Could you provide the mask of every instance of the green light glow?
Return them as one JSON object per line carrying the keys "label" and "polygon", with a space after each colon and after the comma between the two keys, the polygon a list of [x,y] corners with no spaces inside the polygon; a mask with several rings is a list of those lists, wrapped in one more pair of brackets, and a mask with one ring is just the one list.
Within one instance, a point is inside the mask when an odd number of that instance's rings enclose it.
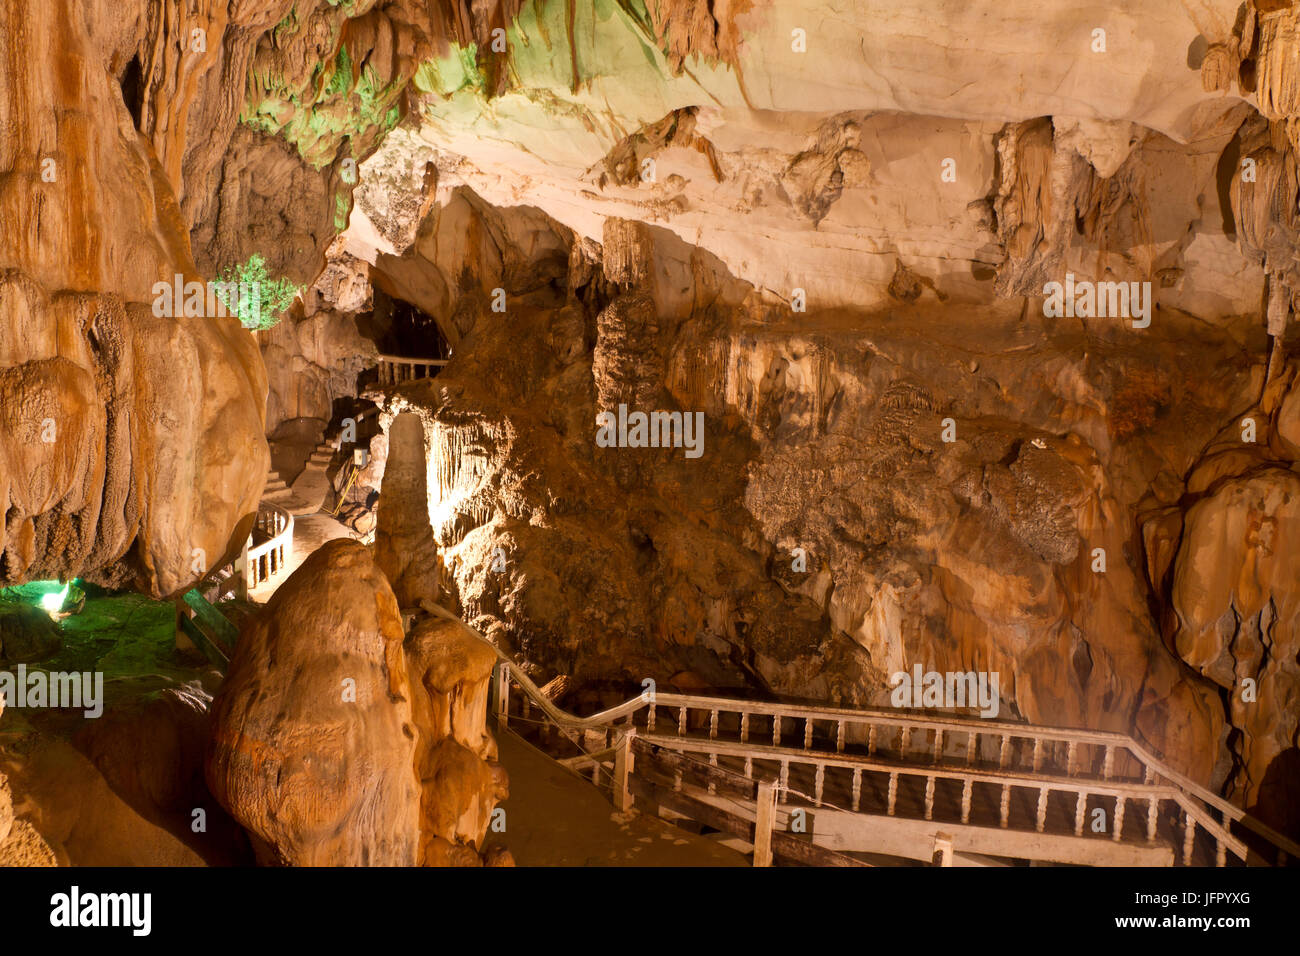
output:
{"label": "green light glow", "polygon": [[40,601],[42,608],[48,612],[57,612],[61,610],[70,588],[70,583],[64,585],[63,590],[56,592],[48,592],[42,595]]}

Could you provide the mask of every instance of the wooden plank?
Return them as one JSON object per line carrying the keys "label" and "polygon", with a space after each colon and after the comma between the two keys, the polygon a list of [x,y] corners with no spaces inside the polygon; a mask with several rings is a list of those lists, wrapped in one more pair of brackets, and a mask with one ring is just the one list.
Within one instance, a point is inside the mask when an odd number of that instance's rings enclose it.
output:
{"label": "wooden plank", "polygon": [[219,643],[225,646],[225,650],[233,652],[238,636],[238,629],[215,607],[211,604],[196,589],[191,589],[182,596],[186,604],[194,610],[197,617]]}
{"label": "wooden plank", "polygon": [[[633,795],[719,831],[732,834],[753,845],[756,839],[754,822],[735,813],[705,802],[685,793],[677,792],[634,775],[629,782]],[[811,866],[828,866],[845,867],[870,865],[782,831],[775,831],[771,833],[772,852],[775,857]]]}
{"label": "wooden plank", "polygon": [[186,634],[208,659],[224,672],[229,664],[228,658],[211,640],[200,624],[183,613],[178,618],[181,628]]}
{"label": "wooden plank", "polygon": [[655,804],[714,829],[740,837],[752,844],[754,840],[754,823],[737,815],[694,799],[685,794],[672,791],[669,787],[658,785],[634,773],[629,782],[629,788],[633,796],[651,804]]}
{"label": "wooden plank", "polygon": [[1173,866],[1174,849],[1164,844],[1116,843],[1105,837],[1079,837],[1063,834],[970,825],[822,809],[815,812],[815,838],[830,851],[877,853],[928,862],[932,860],[936,835],[941,832],[951,838],[954,852],[1015,859],[1025,859],[1081,865],[1164,867]]}
{"label": "wooden plank", "polygon": [[772,832],[773,852],[775,856],[810,866],[825,867],[865,867],[869,864],[821,846],[783,831]]}
{"label": "wooden plank", "polygon": [[649,744],[639,735],[633,742],[638,774],[657,776],[669,781],[680,772],[683,782],[703,787],[714,786],[716,794],[753,800],[756,794],[757,782],[719,768],[709,766],[678,752]]}

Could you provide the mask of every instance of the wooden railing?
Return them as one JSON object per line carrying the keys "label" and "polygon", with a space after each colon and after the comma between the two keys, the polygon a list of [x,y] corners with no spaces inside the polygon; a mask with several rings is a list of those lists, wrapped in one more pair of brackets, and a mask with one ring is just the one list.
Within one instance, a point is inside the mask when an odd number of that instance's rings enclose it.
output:
{"label": "wooden railing", "polygon": [[787,723],[796,734],[802,724],[803,748],[811,751],[815,740],[834,740],[835,751],[843,754],[847,741],[865,742],[868,757],[875,754],[887,736],[903,760],[916,756],[916,740],[923,740],[924,752],[935,765],[955,756],[971,766],[986,757],[992,744],[999,770],[1025,770],[1054,780],[1048,790],[1079,791],[1073,786],[1055,782],[1088,780],[1177,790],[1186,828],[1183,860],[1188,860],[1198,824],[1215,839],[1219,866],[1227,849],[1245,861],[1246,846],[1229,832],[1233,821],[1271,843],[1280,866],[1290,857],[1300,860],[1300,846],[1166,765],[1148,749],[1123,734],[1048,727],[971,718],[928,717],[887,710],[855,710],[660,694],[647,712],[646,730],[654,732],[656,711],[662,706],[677,710],[677,736],[687,735],[692,724],[707,725],[710,738],[717,738],[719,723],[735,723],[741,742],[746,742],[756,723],[765,722],[774,747],[780,746]]}
{"label": "wooden railing", "polygon": [[226,670],[238,636],[238,628],[216,607],[208,601],[198,589],[190,589],[177,605],[177,626],[208,659],[222,671]]}
{"label": "wooden railing", "polygon": [[[1182,814],[1181,862],[1192,863],[1198,827],[1214,842],[1216,866],[1225,866],[1228,852],[1241,862],[1285,865],[1288,857],[1300,860],[1300,846],[1166,765],[1147,748],[1123,734],[968,718],[923,716],[896,710],[834,708],[647,692],[588,718],[577,717],[560,709],[490,641],[443,608],[422,601],[424,610],[459,624],[498,656],[491,701],[499,727],[509,727],[512,684],[522,691],[520,717],[555,726],[584,753],[561,762],[576,770],[590,766],[594,783],[608,779],[618,808],[628,806],[631,742],[640,731],[643,742],[682,753],[703,754],[713,768],[723,756],[736,760],[751,777],[755,761],[774,761],[779,768],[778,789],[791,796],[808,797],[815,806],[823,799],[828,768],[847,771],[855,812],[864,774],[888,774],[891,806],[897,795],[899,777],[925,778],[925,813],[934,812],[936,780],[960,782],[962,824],[969,820],[974,785],[1000,786],[999,827],[1008,827],[1010,792],[1024,788],[1037,794],[1035,830],[1044,832],[1049,796],[1054,792],[1075,793],[1073,835],[1082,835],[1084,815],[1090,797],[1113,799],[1111,841],[1125,840],[1124,819],[1128,800],[1146,804],[1146,841],[1156,838],[1159,807],[1174,803]],[[1253,854],[1231,828],[1233,821],[1267,841],[1275,852],[1275,861]],[[812,767],[812,795],[797,794],[788,787],[791,766]],[[675,715],[675,734],[655,734],[658,712],[665,709]],[[782,747],[788,727],[802,748]],[[645,710],[644,732],[637,730],[637,715]],[[764,736],[761,748],[749,741],[756,732]],[[722,732],[737,733],[735,742],[719,738]]]}
{"label": "wooden railing", "polygon": [[248,549],[243,560],[247,571],[247,585],[249,589],[256,588],[271,578],[283,572],[286,566],[286,548],[292,549],[293,515],[283,508],[270,502],[261,502]]}
{"label": "wooden railing", "polygon": [[[1230,827],[1234,821],[1271,842],[1281,866],[1289,855],[1300,859],[1300,846],[1173,770],[1126,735],[968,718],[928,717],[898,711],[831,708],[649,692],[589,718],[577,718],[560,710],[529,680],[503,660],[498,669],[494,707],[500,722],[509,725],[511,684],[523,690],[519,716],[526,720],[542,717],[589,753],[562,761],[575,770],[590,768],[593,782],[608,781],[617,795],[628,786],[617,779],[617,758],[626,736],[637,734],[637,715],[645,711],[642,742],[705,758],[712,767],[728,757],[751,780],[755,761],[772,763],[782,806],[805,797],[812,806],[822,806],[828,772],[839,772],[853,812],[858,812],[864,774],[888,777],[889,803],[886,814],[893,817],[900,777],[924,781],[924,819],[932,819],[937,781],[952,781],[961,787],[960,824],[969,824],[975,785],[1000,787],[999,827],[1008,828],[1011,793],[1028,791],[1036,798],[1035,831],[1044,833],[1049,799],[1054,792],[1074,795],[1073,835],[1083,836],[1087,808],[1103,801],[1110,807],[1109,838],[1117,843],[1126,840],[1125,815],[1129,800],[1145,807],[1146,842],[1155,842],[1160,809],[1177,808],[1182,821],[1181,863],[1191,865],[1199,828],[1214,844],[1216,865],[1225,866],[1229,853],[1239,862],[1260,862]],[[789,786],[791,767],[808,768],[812,793],[800,794]],[[671,735],[654,733],[665,709],[674,717]]]}
{"label": "wooden railing", "polygon": [[[827,797],[828,778],[835,771],[841,771],[839,782],[851,804],[835,808],[860,813],[864,777],[875,775],[888,780],[888,799],[885,816],[896,817],[900,780],[911,779],[924,786],[923,819],[935,820],[936,782],[949,780],[961,786],[960,812],[950,822],[970,825],[974,788],[978,783],[1000,788],[999,827],[1006,830],[1011,823],[1011,794],[1026,791],[1036,798],[1034,832],[1045,833],[1050,794],[1064,792],[1074,796],[1073,836],[1083,837],[1088,807],[1103,801],[1110,807],[1109,839],[1119,844],[1125,837],[1125,812],[1129,800],[1146,806],[1146,842],[1156,843],[1159,808],[1173,802],[1185,813],[1183,863],[1190,865],[1196,824],[1202,825],[1215,841],[1218,851],[1217,865],[1223,866],[1227,850],[1245,862],[1247,847],[1175,787],[1123,782],[1100,782],[1047,775],[939,765],[910,767],[895,761],[777,747],[755,747],[728,741],[647,734],[638,737],[647,744],[705,756],[714,767],[720,758],[731,758],[733,763],[743,762],[745,778],[754,779],[754,763],[760,761],[776,764],[778,806],[835,805]],[[802,767],[810,771],[812,793],[804,793],[791,786],[791,771]]]}
{"label": "wooden railing", "polygon": [[394,385],[409,381],[431,377],[436,374],[435,370],[447,365],[449,360],[434,358],[417,358],[380,354],[378,358],[378,384],[383,385]]}

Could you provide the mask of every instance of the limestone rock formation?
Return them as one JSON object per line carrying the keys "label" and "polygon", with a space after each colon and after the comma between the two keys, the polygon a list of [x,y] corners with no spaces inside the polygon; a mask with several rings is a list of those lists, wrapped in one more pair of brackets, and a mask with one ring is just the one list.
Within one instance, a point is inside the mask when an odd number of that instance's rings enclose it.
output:
{"label": "limestone rock formation", "polygon": [[[153,822],[129,805],[89,760],[65,739],[40,733],[17,712],[5,718],[5,747],[0,753],[0,865],[143,866],[203,866],[203,858],[168,829]],[[7,841],[3,838],[7,815],[13,821]]]}
{"label": "limestone rock formation", "polygon": [[[1300,835],[1300,630],[1296,617],[1300,375],[1293,316],[1300,304],[1300,6],[1277,0],[1069,4],[650,0],[239,0],[13,3],[0,6],[0,224],[0,585],[59,576],[173,596],[234,555],[247,536],[269,463],[264,434],[295,418],[328,422],[369,382],[396,309],[414,318],[413,352],[452,356],[438,377],[388,389],[359,487],[380,492],[374,552],[334,542],[309,559],[244,635],[216,705],[208,783],[272,862],[483,864],[478,847],[505,782],[482,723],[490,654],[452,625],[423,618],[405,635],[401,615],[443,600],[543,681],[564,677],[574,706],[658,686],[883,705],[891,673],[913,667],[999,673],[1002,717],[1132,733],[1190,775]],[[192,801],[194,750],[205,702],[180,696],[131,706],[72,746],[44,739],[6,772],[31,825],[61,862],[105,861],[121,841],[139,834],[138,862],[198,858],[155,821]],[[233,318],[156,310],[155,282],[210,279],[256,254],[303,291],[278,327],[255,338]],[[600,436],[598,415],[663,414],[655,448]],[[55,649],[3,623],[0,655],[31,661]]]}
{"label": "limestone rock formation", "polygon": [[267,407],[267,432],[271,433],[286,420],[306,418],[328,422],[334,417],[336,400],[356,395],[359,372],[374,366],[377,354],[374,343],[360,335],[353,317],[333,309],[322,309],[304,317],[291,314],[263,337],[262,356],[268,370],[269,392]]}
{"label": "limestone rock formation", "polygon": [[[917,663],[941,671],[974,668],[1000,673],[1004,712],[1037,722],[1136,732],[1186,771],[1209,783],[1233,775],[1226,731],[1244,720],[1224,711],[1210,680],[1189,675],[1185,643],[1168,644],[1147,603],[1164,586],[1131,551],[1129,515],[1177,503],[1186,476],[1237,409],[1250,406],[1265,374],[1259,361],[1219,359],[1240,349],[1236,327],[1200,327],[1172,307],[1132,350],[1133,329],[1094,322],[1063,331],[1049,319],[988,308],[967,319],[928,299],[899,304],[889,314],[798,316],[728,274],[717,260],[654,227],[610,220],[600,245],[574,243],[564,291],[531,298],[499,317],[446,304],[433,315],[449,325],[477,315],[451,365],[435,379],[398,388],[385,420],[422,419],[429,456],[428,516],[455,594],[469,620],[548,678],[560,672],[590,684],[613,679],[630,689],[651,675],[663,686],[739,688],[858,704],[886,704],[889,674]],[[594,440],[596,413],[619,405],[704,413],[703,456],[697,464],[680,449],[601,449]],[[1290,698],[1272,694],[1257,713],[1285,741]],[[1262,357],[1263,327],[1246,332],[1247,347]]]}
{"label": "limestone rock formation", "polygon": [[56,866],[56,860],[53,852],[27,820],[14,818],[12,799],[6,778],[0,773],[0,867],[47,866]]}
{"label": "limestone rock formation", "polygon": [[457,648],[453,637],[413,634],[405,651],[402,622],[393,592],[363,546],[337,539],[314,553],[275,594],[263,615],[242,635],[225,681],[214,703],[207,780],[214,796],[251,833],[263,862],[306,866],[439,864],[473,855],[504,782],[487,761],[495,753],[482,727],[491,651]]}
{"label": "limestone rock formation", "polygon": [[447,341],[455,348],[481,310],[489,310],[497,288],[512,300],[527,302],[533,297],[546,298],[555,284],[565,282],[572,233],[535,210],[526,209],[506,215],[488,205],[470,191],[461,189],[451,194],[446,204],[433,207],[417,233],[414,241],[401,257],[379,254],[372,277],[376,285],[390,295],[414,304],[431,316],[454,315],[442,328]]}
{"label": "limestone rock formation", "polygon": [[[424,620],[413,629],[405,644],[413,689],[413,709],[420,736],[416,766],[422,788],[422,865],[480,864],[476,849],[484,841],[496,803],[508,797],[508,782],[503,768],[496,761],[496,743],[486,729],[488,692],[497,654],[455,622],[437,618]],[[499,865],[503,861],[488,859],[488,865]]]}
{"label": "limestone rock formation", "polygon": [[[15,819],[13,796],[6,776],[0,772],[0,867],[33,866],[52,866],[56,864],[54,853],[26,819]],[[4,715],[5,701],[0,697],[0,715]]]}
{"label": "limestone rock formation", "polygon": [[5,841],[0,841],[0,867],[53,866],[57,865],[54,853],[30,824],[24,820],[15,820]]}
{"label": "limestone rock formation", "polygon": [[209,710],[215,674],[209,676],[207,688],[199,680],[132,698],[109,705],[99,719],[87,722],[74,740],[81,751],[94,764],[116,792],[143,815],[158,822],[171,815],[191,823],[192,809],[203,807],[207,816],[211,816],[203,780],[203,765],[207,747]]}
{"label": "limestone rock formation", "polygon": [[376,564],[390,581],[400,608],[417,608],[425,601],[436,604],[441,596],[440,565],[427,515],[428,504],[427,477],[424,431],[417,416],[409,414],[398,416],[389,429],[389,450],[385,460],[384,482],[380,498],[374,554]]}
{"label": "limestone rock formation", "polygon": [[[1287,664],[1291,632],[1282,570],[1259,570],[1270,522],[1286,522],[1285,489],[1300,445],[1287,335],[1296,280],[1294,10],[1253,1],[1099,10],[1016,4],[993,17],[961,4],[831,9],[816,1],[742,6],[647,3],[645,17],[624,6],[536,4],[476,20],[475,51],[462,34],[415,76],[412,114],[363,167],[364,195],[345,247],[372,264],[376,289],[427,312],[453,347],[453,363],[431,383],[401,386],[383,414],[385,448],[419,416],[426,452],[428,515],[445,580],[464,615],[547,679],[635,687],[645,675],[680,686],[883,703],[889,674],[913,664],[1002,674],[1003,715],[1134,733],[1201,781],[1255,802],[1297,751]],[[678,449],[601,448],[593,421],[618,406],[705,416],[698,467]],[[1134,291],[1124,314],[1055,310],[1046,301],[1051,282]],[[483,28],[505,13],[506,48],[484,51]],[[1248,676],[1261,689],[1247,710],[1226,693]],[[1289,538],[1276,535],[1268,569],[1287,567]],[[1255,416],[1259,439],[1242,440],[1238,423]]]}
{"label": "limestone rock formation", "polygon": [[264,860],[291,865],[414,865],[417,854],[419,791],[412,772],[415,742],[401,620],[390,588],[361,545],[345,540],[328,543],[308,559],[276,593],[263,616],[242,637],[213,707],[213,743],[206,774],[212,794],[259,842]]}
{"label": "limestone rock formation", "polygon": [[10,664],[40,661],[52,656],[60,647],[61,641],[58,629],[45,610],[29,604],[0,608],[0,661]]}
{"label": "limestone rock formation", "polygon": [[165,163],[136,130],[114,77],[100,68],[103,36],[87,28],[80,4],[41,5],[24,2],[5,6],[0,32],[24,41],[0,48],[0,66],[13,106],[6,115],[6,145],[0,153],[0,218],[7,226],[7,240],[0,260],[0,529],[0,583],[87,574],[164,595],[182,589],[233,550],[237,526],[250,522],[267,464],[263,427],[264,372],[252,341],[233,318],[159,314],[154,284],[198,278]]}
{"label": "limestone rock formation", "polygon": [[1182,659],[1225,689],[1231,725],[1243,731],[1236,749],[1243,768],[1236,786],[1248,806],[1259,800],[1270,766],[1295,745],[1300,717],[1300,634],[1295,616],[1300,580],[1293,543],[1300,528],[1300,476],[1288,468],[1261,465],[1244,475],[1222,478],[1186,512],[1182,540],[1173,567],[1172,601],[1177,617],[1176,646]]}

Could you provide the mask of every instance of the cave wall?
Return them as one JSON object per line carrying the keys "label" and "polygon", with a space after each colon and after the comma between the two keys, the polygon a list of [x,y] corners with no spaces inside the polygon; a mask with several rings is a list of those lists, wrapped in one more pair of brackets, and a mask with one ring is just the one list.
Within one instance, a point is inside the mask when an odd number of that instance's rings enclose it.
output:
{"label": "cave wall", "polygon": [[[434,384],[404,388],[390,409],[425,416],[432,528],[466,615],[541,671],[636,687],[646,675],[683,688],[730,688],[859,703],[884,703],[887,674],[912,667],[998,670],[1008,713],[1034,721],[1134,732],[1191,774],[1294,830],[1297,650],[1289,489],[1296,473],[1294,314],[1297,222],[1297,10],[1273,3],[1031,5],[904,5],[593,3],[525,5],[506,29],[506,47],[469,59],[457,44],[416,75],[410,119],[363,167],[372,195],[361,201],[346,243],[459,339],[454,361]],[[665,450],[600,449],[594,442],[596,413],[616,406],[705,412],[705,466]],[[1141,317],[1047,315],[1047,284],[1069,281],[1150,283],[1150,311]],[[420,208],[433,178],[437,201],[409,242],[385,246],[394,210]],[[540,212],[563,248],[544,252],[532,240]],[[511,285],[533,262],[551,281]],[[494,289],[507,291],[506,315],[487,310]],[[415,153],[426,164],[421,193],[413,187]],[[807,571],[792,570],[794,548],[806,551]]]}
{"label": "cave wall", "polygon": [[0,152],[0,220],[7,224],[8,239],[0,259],[0,403],[0,509],[3,513],[1,583],[85,574],[165,595],[181,589],[226,554],[237,526],[255,512],[268,457],[262,436],[266,377],[254,344],[234,318],[155,315],[155,282],[199,279],[173,188],[158,157],[137,130],[78,4],[35,5],[11,1],[3,6],[5,44],[1,47],[6,137]]}
{"label": "cave wall", "polygon": [[[1293,748],[1297,633],[1291,602],[1295,539],[1285,533],[1296,450],[1280,438],[1297,403],[1292,360],[1265,389],[1270,340],[1256,315],[1207,322],[1170,305],[1144,330],[1117,319],[1061,320],[1044,317],[1039,296],[1024,307],[990,302],[979,309],[900,299],[890,311],[814,310],[799,315],[730,274],[718,258],[658,226],[609,219],[600,243],[572,240],[563,291],[527,291],[497,315],[474,285],[432,313],[467,326],[453,361],[436,379],[399,388],[385,419],[415,411],[425,423],[429,517],[448,583],[466,618],[547,679],[557,674],[628,693],[650,676],[662,687],[781,695],[853,705],[888,705],[888,675],[904,669],[997,671],[1004,717],[1136,734],[1189,774],[1256,804],[1270,768]],[[482,221],[431,212],[425,248],[442,250],[465,234],[488,237],[487,265],[533,254],[551,264],[550,248],[529,243],[537,210],[490,207],[459,189],[449,199]],[[595,415],[618,406],[703,413],[706,431],[699,459],[676,449],[598,448]],[[1243,443],[1237,423],[1246,414],[1257,418],[1259,441]],[[1261,689],[1249,705],[1239,699],[1247,676]],[[1287,826],[1288,812],[1274,805],[1269,819]]]}
{"label": "cave wall", "polygon": [[[1298,682],[1292,511],[1300,420],[1291,324],[1297,286],[1297,9],[1277,3],[1005,5],[871,3],[503,2],[128,0],[116,5],[0,3],[3,73],[0,209],[10,240],[0,258],[0,584],[75,573],[164,595],[183,589],[241,538],[267,469],[264,430],[281,418],[324,413],[372,357],[350,305],[313,296],[258,348],[233,319],[155,316],[153,283],[176,274],[201,281],[255,253],[303,286],[342,262],[336,233],[385,290],[435,317],[456,358],[436,382],[404,388],[385,414],[417,413],[424,427],[430,526],[462,613],[535,668],[599,683],[741,690],[855,703],[881,703],[888,673],[911,666],[998,670],[1009,716],[1136,733],[1190,773],[1292,827]],[[596,447],[595,414],[618,404],[704,414],[704,455]],[[1040,293],[1065,272],[1084,280],[1151,282],[1152,324],[1045,318]]]}

